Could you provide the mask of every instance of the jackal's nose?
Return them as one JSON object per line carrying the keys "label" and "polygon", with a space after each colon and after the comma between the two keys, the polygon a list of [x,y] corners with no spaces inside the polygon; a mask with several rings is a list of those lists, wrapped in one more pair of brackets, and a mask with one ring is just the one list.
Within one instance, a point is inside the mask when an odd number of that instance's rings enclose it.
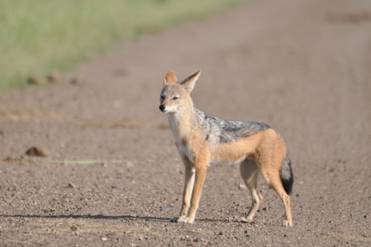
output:
{"label": "jackal's nose", "polygon": [[164,112],[165,110],[165,106],[164,105],[160,105],[159,107],[160,111]]}

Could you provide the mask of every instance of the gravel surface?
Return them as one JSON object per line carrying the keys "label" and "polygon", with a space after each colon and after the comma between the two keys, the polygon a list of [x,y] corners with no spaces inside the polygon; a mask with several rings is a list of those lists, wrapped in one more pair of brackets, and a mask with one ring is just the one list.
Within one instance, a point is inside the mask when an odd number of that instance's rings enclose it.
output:
{"label": "gravel surface", "polygon": [[[63,79],[48,86],[31,86],[24,89],[10,91],[0,97],[0,246],[258,246],[371,246],[371,175],[370,160],[371,128],[371,1],[367,0],[250,0],[233,9],[208,19],[186,23],[160,33],[145,35],[135,41],[119,45],[110,52],[78,67]],[[197,107],[211,114],[228,119],[245,120],[257,120],[269,123],[286,138],[293,163],[295,178],[293,197],[294,228],[282,227],[283,207],[273,192],[260,180],[264,200],[253,224],[240,223],[238,219],[248,211],[250,199],[247,189],[240,187],[239,167],[217,164],[210,167],[196,222],[192,225],[171,223],[170,219],[179,212],[183,179],[183,169],[164,115],[157,110],[163,75],[169,69],[176,69],[181,78],[199,69],[204,71],[192,96]],[[43,155],[25,154],[31,148],[37,148]]]}

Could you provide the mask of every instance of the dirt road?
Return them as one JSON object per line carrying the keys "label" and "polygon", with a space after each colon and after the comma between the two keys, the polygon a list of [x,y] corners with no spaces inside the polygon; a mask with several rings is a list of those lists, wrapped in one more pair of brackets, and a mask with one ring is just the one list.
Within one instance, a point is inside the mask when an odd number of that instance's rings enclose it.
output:
{"label": "dirt road", "polygon": [[[96,58],[70,73],[81,78],[76,84],[61,82],[48,86],[12,91],[0,96],[0,246],[168,246],[371,246],[371,149],[371,2],[367,0],[295,0],[252,0],[222,14],[203,21],[194,21],[157,34],[146,35],[138,40],[118,46],[107,55]],[[178,213],[182,188],[183,168],[176,151],[170,131],[166,127],[166,117],[158,111],[159,92],[164,72],[170,68],[176,69],[182,77],[202,68],[203,74],[194,92],[194,99],[197,106],[208,113],[229,119],[258,120],[270,123],[286,137],[293,161],[295,177],[293,198],[294,228],[282,227],[283,210],[280,202],[269,188],[261,186],[265,198],[254,224],[244,224],[237,221],[249,209],[250,199],[247,191],[240,187],[239,167],[218,165],[210,167],[197,220],[193,225],[169,223],[169,219]],[[34,158],[23,155],[30,146],[44,147],[48,157]]]}

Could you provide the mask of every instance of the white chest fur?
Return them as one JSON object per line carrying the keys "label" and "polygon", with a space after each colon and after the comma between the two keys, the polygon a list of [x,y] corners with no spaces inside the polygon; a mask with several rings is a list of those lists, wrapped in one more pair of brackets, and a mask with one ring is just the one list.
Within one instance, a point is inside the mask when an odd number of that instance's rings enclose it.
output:
{"label": "white chest fur", "polygon": [[190,161],[193,161],[194,157],[193,153],[189,148],[189,147],[185,145],[184,140],[186,136],[186,134],[184,130],[180,124],[178,116],[176,114],[169,114],[168,116],[169,124],[174,136],[177,148],[180,154],[187,157]]}

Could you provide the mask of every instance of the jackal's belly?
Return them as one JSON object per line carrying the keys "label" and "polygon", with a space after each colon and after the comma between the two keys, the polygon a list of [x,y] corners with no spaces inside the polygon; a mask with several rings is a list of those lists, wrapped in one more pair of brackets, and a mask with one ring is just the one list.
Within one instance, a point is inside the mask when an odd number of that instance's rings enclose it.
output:
{"label": "jackal's belly", "polygon": [[231,144],[227,143],[229,144],[223,144],[218,147],[212,152],[212,156],[211,156],[213,161],[221,161],[234,162],[238,162],[244,159],[245,159],[248,154],[244,148],[236,144]]}
{"label": "jackal's belly", "polygon": [[212,160],[219,161],[239,162],[247,157],[247,156],[252,155],[256,152],[257,147],[262,139],[262,132],[253,135],[245,138],[241,138],[240,140],[223,143],[215,146],[212,150],[212,155],[211,153]]}

